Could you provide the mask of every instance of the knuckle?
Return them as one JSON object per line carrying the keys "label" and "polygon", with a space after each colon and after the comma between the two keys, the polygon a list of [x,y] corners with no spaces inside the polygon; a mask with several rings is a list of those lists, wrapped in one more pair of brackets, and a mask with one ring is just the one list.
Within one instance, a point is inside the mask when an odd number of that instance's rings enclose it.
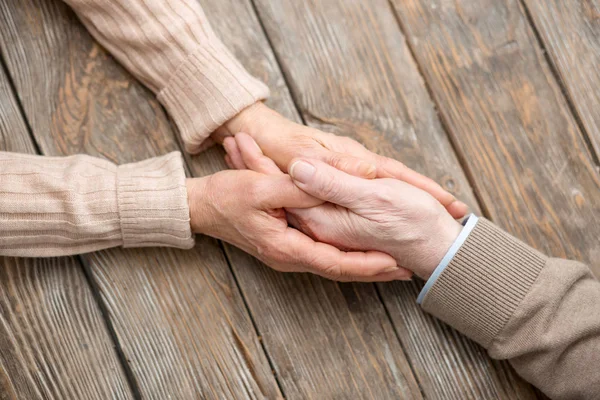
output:
{"label": "knuckle", "polygon": [[336,153],[332,153],[328,156],[327,161],[327,163],[333,167],[337,169],[343,169],[346,163],[346,160],[338,154]]}
{"label": "knuckle", "polygon": [[339,192],[339,184],[333,176],[325,175],[322,179],[318,189],[320,194],[327,198],[331,198],[336,196]]}
{"label": "knuckle", "polygon": [[339,281],[343,281],[345,277],[343,270],[338,263],[334,263],[325,266],[322,271],[322,275],[327,278],[332,280]]}

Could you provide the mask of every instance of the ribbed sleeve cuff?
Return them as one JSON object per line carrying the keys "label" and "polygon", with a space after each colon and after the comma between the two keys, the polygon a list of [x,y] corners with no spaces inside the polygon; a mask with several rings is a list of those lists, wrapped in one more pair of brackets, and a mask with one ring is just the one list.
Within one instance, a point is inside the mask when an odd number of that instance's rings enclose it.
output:
{"label": "ribbed sleeve cuff", "polygon": [[210,134],[245,108],[268,97],[269,93],[267,86],[250,75],[224,46],[220,41],[213,39],[188,56],[186,60],[175,72],[164,89],[158,94],[158,99],[165,107],[174,120],[183,139],[186,151],[193,154],[200,152],[204,148],[203,144]]}
{"label": "ribbed sleeve cuff", "polygon": [[505,325],[530,289],[546,262],[547,257],[508,234],[484,218],[480,218],[478,222],[467,239],[427,293],[422,304],[424,310],[447,323],[485,347],[489,346],[491,342]]}
{"label": "ribbed sleeve cuff", "polygon": [[116,177],[118,210],[124,247],[170,246],[186,249],[193,247],[194,241],[190,225],[190,219],[184,168],[180,152],[174,152],[167,155],[146,160],[141,162],[122,165],[118,167]]}

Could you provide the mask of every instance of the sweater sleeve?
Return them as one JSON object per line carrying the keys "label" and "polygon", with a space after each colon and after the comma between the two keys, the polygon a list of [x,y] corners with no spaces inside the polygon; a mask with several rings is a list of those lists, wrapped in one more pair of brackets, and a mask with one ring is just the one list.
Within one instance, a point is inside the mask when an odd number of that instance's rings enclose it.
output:
{"label": "sweater sleeve", "polygon": [[73,8],[92,35],[123,65],[135,76],[155,93],[175,122],[183,139],[186,151],[196,153],[205,148],[208,136],[216,129],[248,106],[267,97],[269,93],[268,88],[249,74],[220,41],[211,28],[197,0],[64,0]]}
{"label": "sweater sleeve", "polygon": [[191,230],[185,176],[181,154],[176,152],[137,163],[118,166],[108,161],[84,155],[65,157],[46,157],[12,153],[0,152],[0,255],[27,257],[58,256],[89,252],[116,246],[133,247],[155,246],[192,247],[194,242]]}
{"label": "sweater sleeve", "polygon": [[600,363],[600,284],[586,266],[578,262],[549,258],[511,236],[481,217],[470,235],[427,293],[422,303],[423,309],[448,323],[486,348],[492,358],[508,360],[519,374],[553,399],[595,399],[600,391],[600,375],[597,370]]}

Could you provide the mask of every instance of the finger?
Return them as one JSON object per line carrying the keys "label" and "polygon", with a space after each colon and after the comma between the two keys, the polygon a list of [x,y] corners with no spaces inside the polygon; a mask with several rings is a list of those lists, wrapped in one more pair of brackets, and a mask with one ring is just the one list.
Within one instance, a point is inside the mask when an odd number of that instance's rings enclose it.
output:
{"label": "finger", "polygon": [[338,281],[349,281],[372,282],[395,280],[411,280],[413,273],[409,270],[398,266],[393,258],[387,254],[376,251],[358,252],[344,252],[340,251],[341,257],[338,264],[322,265],[320,266],[324,272],[318,274],[326,278]]}
{"label": "finger", "polygon": [[[330,204],[325,204],[319,207],[308,209],[286,209],[286,216],[289,224],[316,241],[321,241],[326,242],[334,246],[343,251],[346,249],[334,241],[330,242],[327,237],[327,234],[325,237],[321,236],[317,237],[312,230],[309,224],[302,223],[306,218],[301,216],[307,212],[311,212],[313,218],[320,221],[328,218],[326,215],[319,214],[315,214],[316,210],[320,210],[327,205],[334,206]],[[361,279],[361,281],[370,282],[384,282],[398,280],[409,280],[413,277],[413,272],[403,267],[400,267],[396,270],[380,273],[368,278]],[[321,226],[320,228],[325,228],[325,231],[328,231],[326,227]]]}
{"label": "finger", "polygon": [[[331,216],[321,212],[321,208],[329,206],[336,207],[332,204],[325,203],[325,204],[312,208],[285,208],[287,222],[290,225],[316,241],[326,242],[336,247],[341,250],[347,250],[334,241],[328,240],[331,234],[334,234],[335,230],[330,227],[327,223],[333,223]],[[317,225],[322,229],[318,231],[322,234],[317,236],[312,226]],[[310,215],[311,219],[306,215]]]}
{"label": "finger", "polygon": [[301,209],[287,208],[285,209],[286,213],[286,219],[289,225],[290,225],[296,229],[297,229],[308,235],[312,238],[315,239],[312,233],[313,232],[308,232],[304,229],[303,228],[299,218],[297,216],[298,210],[303,210]]}
{"label": "finger", "polygon": [[249,169],[269,175],[282,175],[283,173],[275,163],[275,162],[263,154],[261,149],[251,136],[245,133],[239,133],[234,137],[244,163]]}
{"label": "finger", "polygon": [[393,178],[401,180],[425,191],[429,193],[441,203],[454,218],[460,218],[467,214],[468,208],[465,204],[459,201],[450,193],[444,189],[435,181],[415,171],[396,160],[382,156],[376,155],[374,160],[377,166],[377,178]]}
{"label": "finger", "polygon": [[263,179],[254,187],[256,191],[255,195],[258,200],[258,206],[263,209],[286,208],[308,208],[317,206],[323,204],[323,200],[318,199],[302,190],[295,185],[289,175],[282,174],[280,175],[264,175]]}
{"label": "finger", "polygon": [[248,169],[244,162],[239,149],[236,142],[234,138],[230,136],[225,138],[223,142],[223,146],[229,156],[234,168],[239,170]]}
{"label": "finger", "polygon": [[468,214],[469,210],[468,206],[464,203],[461,201],[457,200],[446,206],[446,208],[449,213],[449,214],[453,216],[453,218],[458,219],[462,218],[466,215]]}
{"label": "finger", "polygon": [[371,194],[374,189],[372,181],[353,176],[339,170],[327,164],[317,160],[293,159],[288,169],[290,175],[297,186],[314,197],[348,208],[353,208],[364,202],[365,196]]}
{"label": "finger", "polygon": [[389,272],[386,272],[361,280],[363,282],[380,282],[401,281],[408,281],[412,280],[413,272],[403,267],[398,267],[398,270]]}
{"label": "finger", "polygon": [[350,175],[368,179],[372,179],[376,177],[377,173],[377,169],[374,164],[356,157],[342,153],[329,152],[322,160],[331,166]]}
{"label": "finger", "polygon": [[396,276],[408,277],[411,273],[403,268],[399,268],[395,260],[387,254],[375,251],[361,252],[343,252],[330,245],[314,241],[299,231],[288,227],[277,242],[278,251],[284,259],[291,257],[292,262],[305,270],[333,280],[342,281],[370,281],[378,275],[388,277],[392,272]]}
{"label": "finger", "polygon": [[235,169],[234,165],[233,164],[229,155],[227,153],[224,158],[226,165],[231,169]]}

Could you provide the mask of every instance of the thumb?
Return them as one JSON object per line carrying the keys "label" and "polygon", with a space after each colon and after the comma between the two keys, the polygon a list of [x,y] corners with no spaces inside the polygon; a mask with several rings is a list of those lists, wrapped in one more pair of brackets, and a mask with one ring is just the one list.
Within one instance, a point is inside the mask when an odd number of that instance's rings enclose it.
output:
{"label": "thumb", "polygon": [[321,161],[316,160],[294,159],[290,164],[288,169],[289,173],[297,187],[298,187],[310,195],[322,200],[336,204],[348,208],[352,208],[364,202],[365,197],[373,192],[373,182],[369,180],[364,179],[353,176],[339,170]]}
{"label": "thumb", "polygon": [[284,208],[311,208],[323,204],[323,201],[310,195],[308,192],[302,190],[296,185],[293,182],[288,175],[280,174],[282,175],[264,175],[259,183],[255,186],[256,198],[258,198],[258,205],[263,208],[269,209]]}

